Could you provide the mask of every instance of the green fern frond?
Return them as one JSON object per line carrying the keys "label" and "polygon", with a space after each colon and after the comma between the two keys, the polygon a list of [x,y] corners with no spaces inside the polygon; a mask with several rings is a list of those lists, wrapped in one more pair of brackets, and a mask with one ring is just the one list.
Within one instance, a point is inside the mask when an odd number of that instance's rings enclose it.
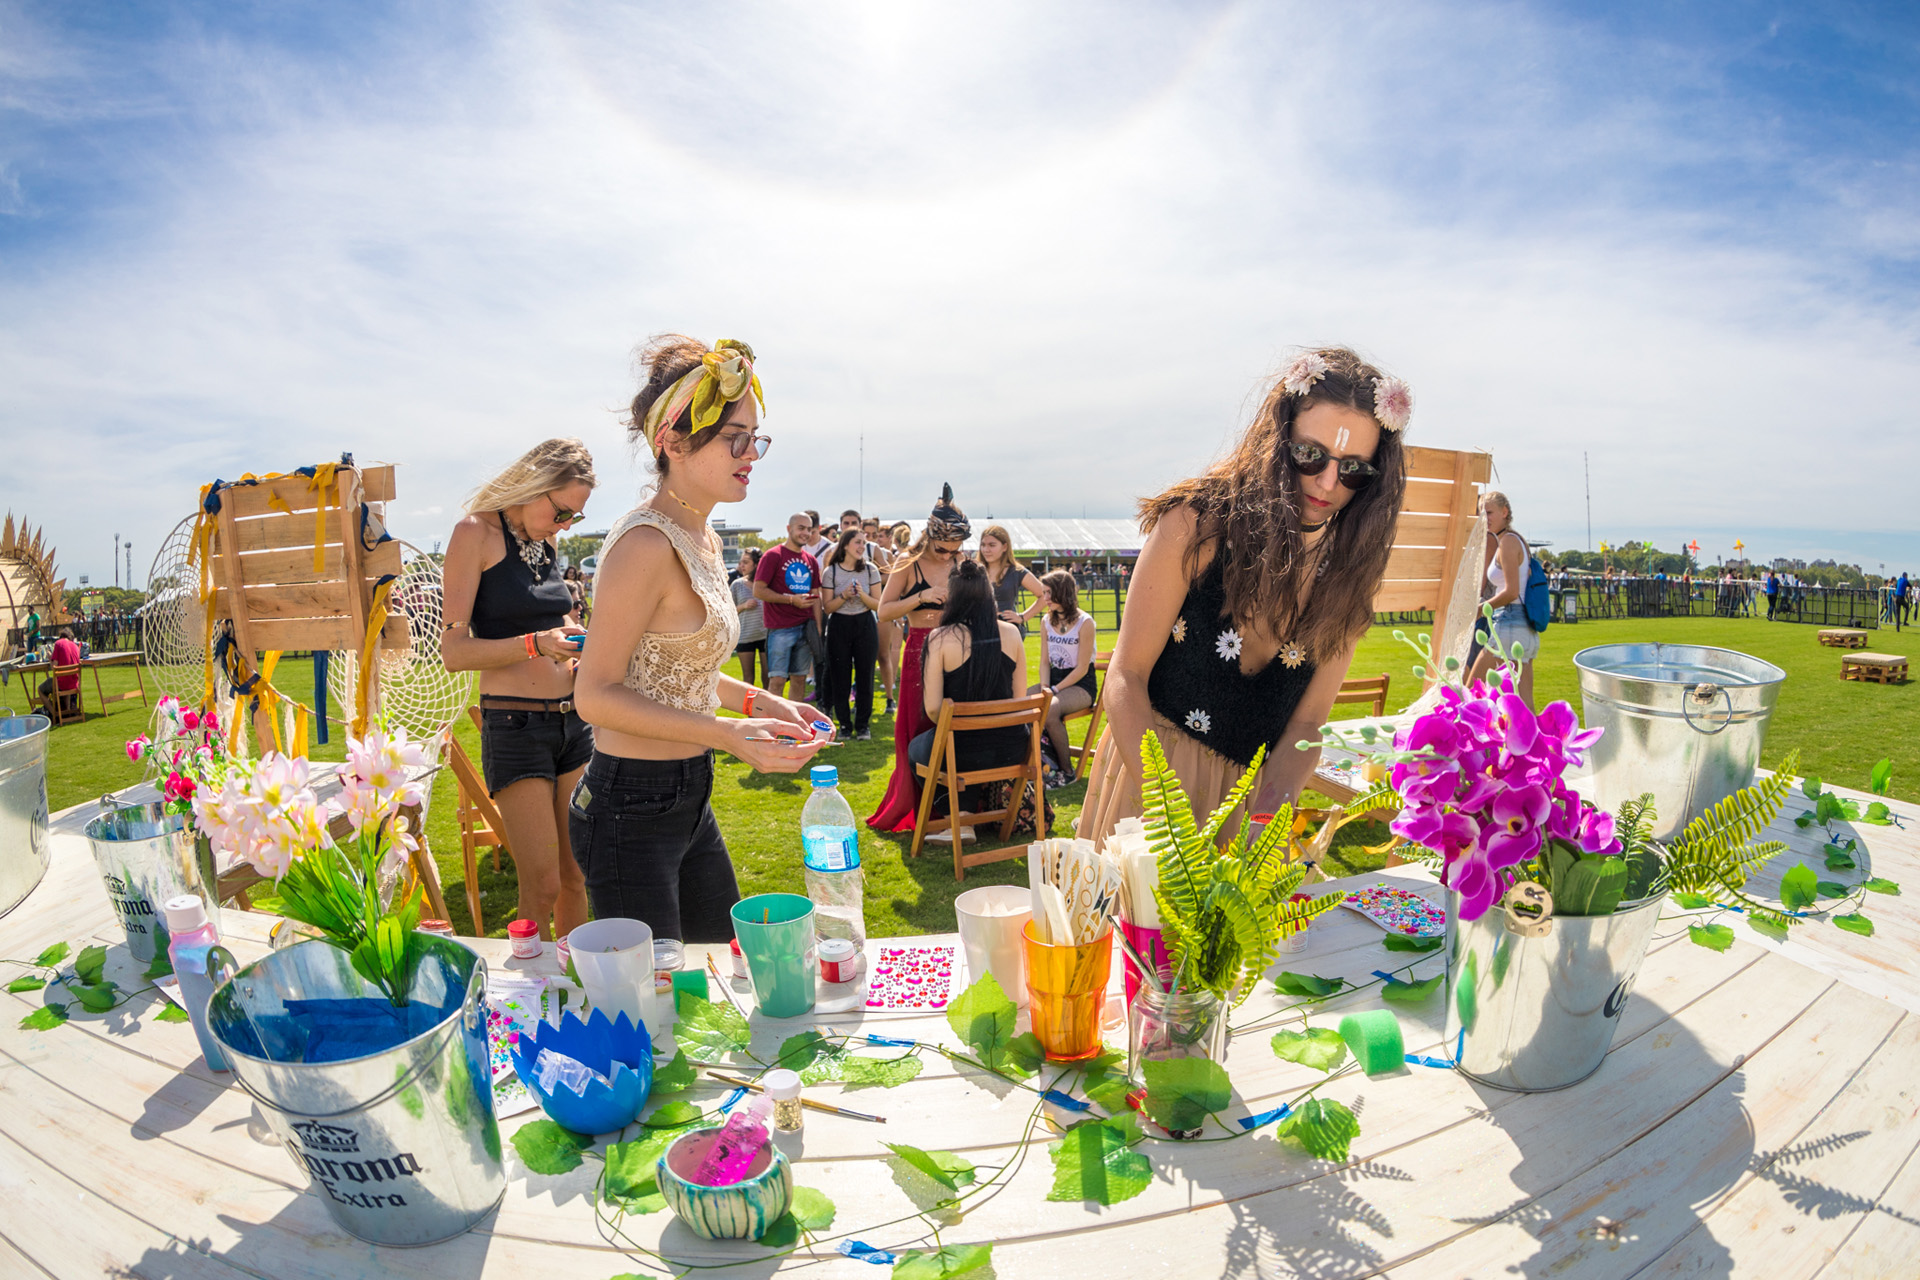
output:
{"label": "green fern frond", "polygon": [[1706,847],[1729,848],[1753,841],[1777,817],[1793,786],[1799,755],[1795,750],[1770,777],[1744,788],[1713,806],[1686,827],[1676,843],[1680,847]]}
{"label": "green fern frond", "polygon": [[1256,783],[1265,757],[1265,746],[1257,750],[1252,762],[1228,790],[1221,803],[1209,817],[1200,834],[1208,845],[1216,844],[1229,819],[1244,806]]}
{"label": "green fern frond", "polygon": [[1388,782],[1382,781],[1350,803],[1343,806],[1343,817],[1349,819],[1376,809],[1397,806],[1400,802],[1400,798]]}

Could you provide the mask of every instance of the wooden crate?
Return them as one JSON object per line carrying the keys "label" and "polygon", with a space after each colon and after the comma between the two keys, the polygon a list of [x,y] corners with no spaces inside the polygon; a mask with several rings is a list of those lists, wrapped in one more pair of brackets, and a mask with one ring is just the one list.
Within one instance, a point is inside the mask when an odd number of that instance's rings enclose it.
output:
{"label": "wooden crate", "polygon": [[1819,643],[1825,646],[1847,649],[1866,649],[1867,637],[1865,630],[1845,628],[1822,629],[1818,633]]}
{"label": "wooden crate", "polygon": [[[388,541],[367,549],[360,535],[364,503],[391,499],[395,488],[392,466],[340,469],[323,497],[305,477],[294,475],[223,489],[212,546],[216,619],[232,620],[237,645],[250,657],[268,651],[361,649],[375,581],[400,570],[400,545]],[[405,615],[394,609],[381,629],[380,646],[388,651],[409,647]],[[316,569],[316,538],[321,548]]]}
{"label": "wooden crate", "polygon": [[1843,655],[1840,679],[1884,684],[1907,681],[1908,676],[1908,660],[1905,656],[1865,652]]}

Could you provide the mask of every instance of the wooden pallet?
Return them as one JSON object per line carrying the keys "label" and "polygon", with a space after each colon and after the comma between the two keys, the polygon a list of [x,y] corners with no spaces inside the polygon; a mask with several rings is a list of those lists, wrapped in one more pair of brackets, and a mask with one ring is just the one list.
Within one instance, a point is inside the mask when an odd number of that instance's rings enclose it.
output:
{"label": "wooden pallet", "polygon": [[1908,676],[1908,660],[1905,656],[1865,652],[1843,655],[1840,679],[1884,684],[1907,681]]}
{"label": "wooden pallet", "polygon": [[1839,629],[1824,629],[1818,632],[1819,643],[1825,646],[1847,649],[1864,650],[1867,643],[1866,631],[1857,629],[1837,628]]}

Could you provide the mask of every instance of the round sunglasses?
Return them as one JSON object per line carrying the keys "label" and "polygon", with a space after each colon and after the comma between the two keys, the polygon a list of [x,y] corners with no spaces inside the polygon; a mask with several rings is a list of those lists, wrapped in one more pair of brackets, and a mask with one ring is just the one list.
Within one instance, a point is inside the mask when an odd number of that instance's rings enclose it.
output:
{"label": "round sunglasses", "polygon": [[1286,443],[1286,454],[1294,470],[1305,476],[1319,475],[1331,463],[1337,463],[1338,482],[1348,490],[1359,491],[1371,485],[1381,474],[1377,467],[1363,459],[1355,457],[1334,458],[1323,446],[1307,440],[1291,440]]}
{"label": "round sunglasses", "polygon": [[752,458],[756,460],[765,457],[770,448],[771,436],[743,431],[727,437],[732,457],[736,459],[745,459],[751,451]]}

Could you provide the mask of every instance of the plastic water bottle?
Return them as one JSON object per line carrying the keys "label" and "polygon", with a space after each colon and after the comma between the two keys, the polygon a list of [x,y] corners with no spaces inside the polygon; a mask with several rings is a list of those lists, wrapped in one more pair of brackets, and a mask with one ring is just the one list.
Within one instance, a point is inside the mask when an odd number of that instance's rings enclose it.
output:
{"label": "plastic water bottle", "polygon": [[179,984],[180,994],[210,1070],[225,1071],[229,1069],[217,1041],[213,1037],[207,1023],[208,1005],[215,985],[207,972],[209,951],[220,942],[214,926],[207,916],[203,900],[195,893],[170,898],[163,906],[170,937],[168,954]]}
{"label": "plastic water bottle", "polygon": [[852,810],[838,788],[837,767],[817,764],[809,772],[813,789],[802,813],[802,837],[807,892],[815,907],[816,936],[821,939],[842,938],[852,942],[857,951],[864,951],[865,934],[858,834]]}

